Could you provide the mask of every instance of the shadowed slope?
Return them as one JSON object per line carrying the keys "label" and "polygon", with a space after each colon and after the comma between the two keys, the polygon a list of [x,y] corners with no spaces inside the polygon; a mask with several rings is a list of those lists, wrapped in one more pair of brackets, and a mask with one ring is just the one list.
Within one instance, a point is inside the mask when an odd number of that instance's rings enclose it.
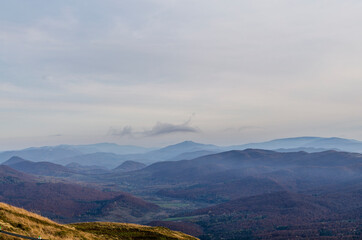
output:
{"label": "shadowed slope", "polygon": [[[0,201],[7,202],[26,209],[38,211],[44,215],[60,221],[77,221],[96,220],[102,216],[107,216],[113,211],[118,210],[117,212],[123,216],[123,219],[131,218],[135,221],[144,214],[158,210],[157,205],[145,201],[130,194],[122,192],[106,192],[95,189],[82,186],[77,184],[45,182],[26,174],[14,170],[7,166],[0,165]],[[127,208],[127,212],[121,210]]]}
{"label": "shadowed slope", "polygon": [[113,169],[113,171],[120,172],[127,172],[132,171],[139,170],[145,167],[146,167],[146,165],[142,163],[134,161],[126,161],[117,167]]}
{"label": "shadowed slope", "polygon": [[68,168],[61,165],[49,162],[35,162],[23,159],[23,158],[18,157],[14,156],[2,164],[8,166],[18,171],[24,172],[30,174],[46,176],[50,176],[63,177],[70,176],[75,173],[75,172]]}

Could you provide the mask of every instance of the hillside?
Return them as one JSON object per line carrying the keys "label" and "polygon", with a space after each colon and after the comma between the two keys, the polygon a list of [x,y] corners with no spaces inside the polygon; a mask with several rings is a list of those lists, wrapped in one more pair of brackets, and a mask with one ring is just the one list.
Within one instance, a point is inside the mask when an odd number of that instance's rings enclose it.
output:
{"label": "hillside", "polygon": [[129,159],[125,156],[112,153],[100,152],[95,153],[84,154],[68,157],[59,159],[54,162],[62,165],[66,165],[71,163],[75,163],[83,165],[93,165],[105,167],[110,168],[114,168],[118,166],[120,164]]}
{"label": "hillside", "polygon": [[209,155],[217,153],[217,151],[200,150],[200,151],[189,152],[185,152],[178,155],[170,159],[167,160],[169,161],[174,161],[185,160],[189,160],[203,156]]}
{"label": "hillside", "polygon": [[[235,150],[204,156],[189,160],[159,162],[131,172],[105,171],[101,174],[84,175],[78,180],[86,184],[98,184],[99,189],[106,189],[106,192],[99,191],[81,192],[84,187],[65,189],[64,183],[47,183],[31,180],[29,175],[18,173],[5,166],[0,178],[7,190],[0,193],[0,197],[6,196],[13,205],[21,200],[23,204],[40,204],[35,207],[24,205],[27,209],[39,209],[47,216],[63,222],[86,221],[131,222],[145,224],[160,225],[185,232],[204,239],[251,239],[255,238],[270,239],[275,235],[282,239],[293,239],[293,236],[316,239],[321,236],[334,236],[330,239],[338,239],[342,236],[356,237],[362,230],[356,226],[361,222],[362,154],[336,151],[330,150],[316,153],[298,152],[282,153],[269,150],[247,149],[242,151]],[[63,219],[58,219],[47,211],[54,207],[61,210]],[[20,159],[13,159],[11,163],[18,164]],[[77,212],[76,216],[63,214]],[[53,191],[60,195],[48,194]],[[145,200],[130,195],[138,195]],[[44,200],[38,196],[47,196]],[[72,178],[65,178],[69,182]],[[99,199],[93,197],[105,197]],[[79,198],[78,193],[83,196]]]}
{"label": "hillside", "polygon": [[241,151],[231,151],[200,157],[195,159],[172,162],[158,162],[140,170],[129,173],[103,176],[105,181],[113,181],[126,188],[159,197],[158,202],[170,208],[174,207],[178,211],[168,217],[149,224],[155,224],[186,232],[206,240],[213,239],[291,239],[301,238],[318,239],[323,236],[331,236],[330,239],[339,239],[343,236],[347,239],[359,239],[362,230],[359,226],[361,221],[361,192],[362,154],[341,152],[331,150],[322,152],[312,153],[303,152],[283,153],[268,150],[252,149]]}
{"label": "hillside", "polygon": [[113,171],[120,172],[128,172],[142,169],[142,168],[146,167],[146,165],[142,163],[134,161],[126,161],[117,167],[113,169]]}
{"label": "hillside", "polygon": [[68,164],[65,167],[71,170],[71,171],[86,175],[91,174],[102,174],[111,172],[106,167],[94,165],[82,165],[78,163],[73,162]]}
{"label": "hillside", "polygon": [[7,166],[0,165],[0,201],[12,204],[30,210],[35,210],[46,216],[63,222],[96,220],[103,217],[113,220],[114,219],[126,220],[136,222],[145,215],[157,211],[158,206],[123,192],[106,192],[76,184],[57,182],[48,182],[17,171]]}
{"label": "hillside", "polygon": [[250,149],[242,151],[231,151],[205,156],[190,160],[160,162],[156,163],[134,172],[121,175],[116,174],[104,176],[104,180],[120,183],[125,182],[132,184],[138,187],[161,184],[174,184],[179,185],[202,184],[206,184],[236,180],[250,176],[259,177],[271,177],[286,184],[290,184],[289,180],[277,173],[281,171],[289,171],[294,181],[304,178],[306,182],[314,181],[317,176],[318,182],[333,179],[337,177],[348,178],[358,177],[360,173],[356,166],[362,163],[362,155],[344,152],[328,151],[317,153],[296,152],[294,153],[283,153],[266,150]]}
{"label": "hillside", "polygon": [[[183,220],[184,223],[178,222],[178,226],[186,225],[187,223],[202,227],[204,234],[197,234],[202,239],[301,239],[318,239],[324,236],[328,236],[328,239],[359,239],[362,233],[362,229],[360,224],[362,219],[360,212],[362,206],[359,200],[362,196],[361,185],[356,183],[353,187],[343,192],[336,191],[325,194],[302,194],[287,192],[283,191],[232,200],[228,202],[196,210],[188,214],[176,216],[169,221]],[[159,225],[169,226],[174,229],[178,229],[167,222],[158,222]],[[191,229],[184,232],[194,233]]]}
{"label": "hillside", "polygon": [[159,195],[174,198],[181,199],[185,199],[193,201],[199,201],[211,203],[216,203],[224,201],[241,197],[259,195],[268,192],[272,192],[281,191],[284,189],[274,181],[266,178],[245,177],[241,179],[228,181],[222,181],[214,183],[204,184],[196,184],[188,187],[172,189],[163,189],[158,192]]}
{"label": "hillside", "polygon": [[[179,232],[172,231],[162,227],[151,227],[133,224],[117,223],[106,222],[84,223],[65,225],[58,224],[46,218],[19,208],[14,207],[8,204],[0,203],[0,225],[3,231],[5,231],[31,237],[36,237],[40,236],[44,239],[61,240],[86,240],[107,239],[112,240],[125,239],[129,240],[136,239],[152,239],[156,240],[161,239],[178,240],[191,240],[196,238],[190,236]],[[0,239],[8,240],[15,239],[4,234],[0,233]]]}
{"label": "hillside", "polygon": [[49,162],[35,162],[23,159],[23,158],[18,157],[14,156],[2,164],[8,166],[16,170],[26,173],[36,175],[48,176],[61,177],[65,177],[70,176],[76,172],[68,168],[61,165]]}
{"label": "hillside", "polygon": [[17,171],[9,167],[4,165],[0,165],[0,184],[14,184],[26,182],[36,181],[36,177]]}

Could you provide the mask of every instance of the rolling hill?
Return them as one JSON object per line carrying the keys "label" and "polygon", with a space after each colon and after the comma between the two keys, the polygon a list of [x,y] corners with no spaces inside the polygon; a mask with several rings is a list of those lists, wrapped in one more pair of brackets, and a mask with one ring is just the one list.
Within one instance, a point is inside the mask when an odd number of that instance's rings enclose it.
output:
{"label": "rolling hill", "polygon": [[[184,234],[184,233],[172,231],[163,227],[152,227],[133,224],[104,222],[82,223],[64,225],[56,223],[46,218],[19,208],[14,207],[8,204],[0,203],[0,225],[3,231],[19,234],[25,236],[37,238],[40,235],[43,239],[62,240],[86,240],[107,239],[111,240],[126,239],[143,239],[166,240],[191,240],[197,238]],[[0,239],[9,240],[14,238],[0,232]]]}
{"label": "rolling hill", "polygon": [[73,156],[65,158],[58,159],[54,162],[58,164],[65,165],[72,163],[76,163],[82,165],[88,166],[90,165],[109,168],[110,169],[114,168],[118,166],[125,161],[128,160],[127,156],[121,155],[120,155],[113,153],[98,152],[96,153],[92,153]]}
{"label": "rolling hill", "polygon": [[108,173],[111,171],[105,167],[96,165],[82,165],[78,163],[73,162],[66,165],[64,166],[67,168],[73,171],[78,173],[87,175],[90,174],[103,174]]}
{"label": "rolling hill", "polygon": [[[328,194],[294,193],[283,191],[264,194],[232,200],[224,203],[196,210],[188,214],[179,215],[169,220],[178,222],[174,230],[179,226],[187,225],[189,223],[193,224],[194,228],[201,227],[203,233],[197,234],[185,228],[186,232],[194,234],[202,239],[318,239],[324,238],[333,239],[359,239],[362,233],[362,228],[361,224],[362,218],[360,212],[362,204],[359,200],[362,198],[361,183],[353,188],[343,192],[335,191]],[[174,228],[172,224],[164,221],[157,224]]]}
{"label": "rolling hill", "polygon": [[[4,165],[0,169],[0,186],[5,187],[4,191],[0,192],[1,197],[6,196],[19,206],[23,204],[29,209],[42,208],[44,215],[55,218],[55,214],[62,217],[56,220],[65,222],[89,220],[122,221],[160,225],[187,232],[203,239],[271,239],[309,238],[330,237],[330,239],[339,239],[343,236],[348,239],[358,239],[362,231],[358,226],[361,221],[362,177],[362,154],[330,150],[310,153],[302,151],[294,152],[282,152],[258,149],[234,150],[212,154],[207,153],[220,150],[211,145],[209,150],[194,150],[204,145],[190,142],[142,154],[127,155],[131,157],[159,156],[161,161],[147,166],[130,161],[120,165],[120,171],[112,170],[103,170],[97,174],[97,166],[83,166],[78,163],[73,163],[69,166],[73,171],[78,168],[78,178],[63,176],[63,181],[77,180],[87,184],[98,184],[99,189],[107,189],[107,192],[86,188],[82,186],[74,187],[58,180],[52,183],[40,180],[33,176],[18,172]],[[190,160],[164,161],[166,157],[170,157],[175,149],[174,159],[190,156],[195,153],[208,154]],[[297,139],[295,144],[285,145],[289,147],[295,147],[299,144],[307,145],[312,141],[321,140],[317,138]],[[21,158],[13,158],[5,164],[17,166],[25,163]],[[36,207],[32,207],[29,202],[34,204],[39,195],[47,197],[47,201],[41,199]],[[54,198],[62,200],[60,205],[56,202],[51,202]],[[94,162],[100,154],[80,155],[84,156],[94,155]],[[132,195],[142,196],[147,202]],[[84,175],[80,175],[83,170],[89,172]],[[112,154],[122,158],[127,156]],[[114,163],[121,160],[108,160]],[[332,142],[341,141],[332,138]],[[86,156],[82,163],[87,163]]]}
{"label": "rolling hill", "polygon": [[362,155],[355,153],[328,151],[317,153],[295,152],[297,153],[283,153],[266,150],[249,149],[241,151],[231,151],[205,156],[190,160],[158,162],[140,170],[127,174],[122,175],[114,174],[106,177],[115,181],[126,181],[138,185],[151,185],[167,183],[187,184],[196,183],[201,184],[205,182],[209,183],[243,178],[249,176],[261,176],[275,172],[282,171],[292,171],[292,175],[296,177],[303,177],[303,168],[305,173],[323,171],[326,178],[333,178],[337,176],[331,174],[335,171],[339,171],[343,176],[352,178],[356,176],[360,173],[355,166],[362,163]]}
{"label": "rolling hill", "polygon": [[198,184],[187,187],[176,188],[170,189],[161,189],[157,194],[162,196],[180,199],[185,199],[187,200],[214,203],[224,202],[231,199],[248,196],[252,196],[270,192],[282,191],[284,188],[274,181],[270,179],[266,178],[258,178],[249,176],[244,178],[228,181],[222,181],[213,183],[205,184]]}
{"label": "rolling hill", "polygon": [[182,229],[186,232],[204,239],[293,239],[301,238],[316,239],[323,237],[330,239],[358,239],[362,233],[361,225],[362,219],[361,211],[362,207],[362,155],[357,153],[330,151],[311,153],[302,152],[290,153],[283,153],[265,150],[249,149],[242,151],[230,151],[189,160],[173,162],[162,162],[151,165],[141,170],[134,172],[134,176],[123,176],[118,179],[130,181],[135,176],[148,180],[141,183],[149,188],[158,189],[157,195],[186,202],[206,202],[210,206],[197,209],[190,209],[176,214],[162,221],[157,221],[158,225],[168,226],[173,229]]}
{"label": "rolling hill", "polygon": [[48,182],[10,168],[4,165],[0,165],[0,201],[13,204],[13,205],[27,209],[37,211],[48,217],[64,222],[94,220],[98,220],[104,218],[115,219],[120,215],[123,217],[118,219],[126,220],[136,222],[143,221],[145,215],[150,214],[157,213],[159,206],[145,201],[130,194],[122,192],[107,192],[75,184],[59,182]]}
{"label": "rolling hill", "polygon": [[15,156],[6,161],[7,162],[2,163],[2,165],[6,165],[16,170],[26,173],[36,175],[48,176],[61,177],[66,177],[76,173],[76,172],[68,168],[58,164],[56,164],[49,162],[35,162],[23,159],[19,157]]}
{"label": "rolling hill", "polygon": [[146,167],[146,165],[142,163],[134,161],[126,161],[117,167],[113,169],[113,171],[120,172],[128,172],[142,169],[142,168]]}

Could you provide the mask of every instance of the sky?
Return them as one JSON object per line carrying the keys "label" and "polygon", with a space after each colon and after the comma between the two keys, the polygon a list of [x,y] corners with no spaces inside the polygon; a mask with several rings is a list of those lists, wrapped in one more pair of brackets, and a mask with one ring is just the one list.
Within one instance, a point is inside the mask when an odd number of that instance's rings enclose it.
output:
{"label": "sky", "polygon": [[38,0],[0,0],[0,150],[37,146],[63,144],[84,144],[102,142],[147,146],[161,146],[187,140],[224,145],[240,144],[277,138],[303,136],[341,137],[362,140],[362,13],[362,1],[358,0],[192,0],[64,0],[60,1]]}

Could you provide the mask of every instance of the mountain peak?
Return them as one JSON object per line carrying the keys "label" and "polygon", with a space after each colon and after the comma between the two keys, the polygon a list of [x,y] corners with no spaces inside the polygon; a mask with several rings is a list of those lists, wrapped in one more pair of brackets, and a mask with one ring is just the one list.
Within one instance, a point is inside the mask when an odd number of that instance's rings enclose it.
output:
{"label": "mountain peak", "polygon": [[189,152],[201,150],[214,150],[219,148],[215,145],[209,144],[204,144],[191,141],[184,141],[173,145],[171,145],[167,146],[155,151],[162,151],[160,152],[168,151],[172,151],[175,153]]}
{"label": "mountain peak", "polygon": [[174,145],[202,145],[204,144],[193,142],[195,141],[187,140],[182,142],[181,142],[177,144]]}
{"label": "mountain peak", "polygon": [[195,142],[190,140],[186,140],[186,141],[181,142],[171,145],[165,147],[165,148],[178,147],[198,147],[205,146],[214,147],[218,147],[215,145],[210,144],[206,144]]}
{"label": "mountain peak", "polygon": [[6,165],[11,165],[16,164],[22,162],[31,162],[28,160],[26,160],[22,158],[17,156],[13,156],[3,163],[1,164]]}

